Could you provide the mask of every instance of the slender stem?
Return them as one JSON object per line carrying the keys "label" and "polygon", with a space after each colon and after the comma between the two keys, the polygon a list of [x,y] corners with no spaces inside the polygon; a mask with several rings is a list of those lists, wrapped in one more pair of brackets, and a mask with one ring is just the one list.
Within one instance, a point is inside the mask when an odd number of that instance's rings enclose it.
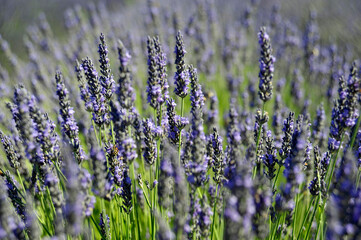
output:
{"label": "slender stem", "polygon": [[149,173],[150,175],[150,181],[149,185],[150,183],[151,199],[151,221],[152,235],[152,239],[155,239],[155,227],[154,224],[155,226],[154,210],[153,212],[154,208],[154,189],[152,189],[153,180],[152,173],[152,165],[150,165]]}
{"label": "slender stem", "polygon": [[130,164],[131,171],[133,182],[133,195],[132,199],[133,205],[133,218],[135,214],[135,216],[137,224],[137,231],[139,239],[141,239],[140,228],[138,213],[138,206],[136,200],[136,184],[135,175],[134,162]]}
{"label": "slender stem", "polygon": [[350,148],[352,151],[354,144],[357,134],[360,124],[361,120],[361,117],[358,117],[358,120],[352,135],[352,137],[350,145]]}
{"label": "slender stem", "polygon": [[114,125],[112,120],[111,122],[111,127],[112,139],[114,145],[115,143],[115,138]]}
{"label": "slender stem", "polygon": [[21,187],[22,186],[24,194],[25,197],[26,195],[26,190],[23,183],[22,179],[20,175],[20,173],[18,169],[16,169],[17,174],[20,182]]}
{"label": "slender stem", "polygon": [[216,214],[216,210],[218,195],[218,188],[219,184],[217,184],[216,187],[216,197],[213,210],[213,218],[212,223],[211,236],[211,240],[213,240],[213,235],[215,222],[216,216],[217,212]]}
{"label": "slender stem", "polygon": [[99,144],[101,148],[102,146],[102,130],[100,126],[99,128]]}
{"label": "slender stem", "polygon": [[198,186],[197,190],[200,197],[201,198],[203,198],[202,191],[201,193],[201,188],[199,187]]}
{"label": "slender stem", "polygon": [[314,200],[314,198],[308,208],[305,218],[304,218],[302,223],[301,226],[300,230],[297,237],[297,240],[300,238],[303,228],[304,225],[307,219],[310,212],[311,207],[313,206]]}
{"label": "slender stem", "polygon": [[291,239],[293,240],[294,239],[295,227],[296,225],[297,227],[296,223],[297,217],[297,210],[299,198],[299,194],[296,195],[295,211],[293,220],[292,225],[292,235]]}
{"label": "slender stem", "polygon": [[280,171],[280,170],[282,167],[280,164],[275,178],[272,188],[272,192],[273,190],[274,189],[279,175]]}
{"label": "slender stem", "polygon": [[96,126],[94,120],[92,120],[92,124],[94,131],[95,136],[98,143],[99,144],[100,144],[97,131],[96,128]]}
{"label": "slender stem", "polygon": [[360,177],[361,173],[360,168],[357,174],[356,184],[356,188],[358,188],[360,181]]}
{"label": "slender stem", "polygon": [[126,223],[127,227],[128,230],[127,233],[127,240],[129,240],[129,232],[130,234],[129,228],[130,216],[131,215],[127,214],[127,220],[126,218],[127,224]]}
{"label": "slender stem", "polygon": [[317,210],[320,199],[320,194],[317,199],[317,201],[314,207],[313,213],[311,219],[311,220],[308,227],[307,232],[305,239],[309,239],[308,238],[311,228],[313,221],[314,218]]}
{"label": "slender stem", "polygon": [[[341,148],[342,142],[343,142],[344,134],[343,134],[341,138],[340,144],[335,156],[332,160],[331,167],[331,172],[328,179],[327,184],[327,191],[328,193],[329,189],[332,179],[335,167],[337,160],[338,155]],[[328,169],[329,171],[329,168]],[[328,174],[328,171],[327,172]]]}
{"label": "slender stem", "polygon": [[[182,137],[182,131],[180,131],[179,141],[178,152],[179,164],[181,164],[181,153]],[[179,116],[183,117],[184,105],[184,98],[182,98],[181,101],[181,115]]]}

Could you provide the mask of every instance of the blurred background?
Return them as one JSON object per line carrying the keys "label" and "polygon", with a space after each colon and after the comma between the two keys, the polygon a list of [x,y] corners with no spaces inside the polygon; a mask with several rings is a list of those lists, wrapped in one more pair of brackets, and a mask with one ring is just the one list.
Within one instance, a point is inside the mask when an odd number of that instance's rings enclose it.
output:
{"label": "blurred background", "polygon": [[[259,8],[271,9],[276,3],[280,3],[280,13],[287,20],[306,23],[309,16],[309,10],[316,10],[318,14],[317,17],[321,37],[321,41],[345,44],[349,43],[358,47],[354,51],[361,52],[361,45],[357,43],[361,37],[361,0],[304,0],[300,1],[296,0],[259,0]],[[23,46],[23,36],[27,28],[32,24],[37,23],[40,14],[45,13],[47,19],[50,24],[54,34],[59,38],[63,37],[65,32],[64,21],[64,11],[78,4],[86,8],[90,1],[83,0],[0,0],[0,33],[4,39],[9,42],[13,51],[18,54],[22,54],[25,50]],[[116,14],[121,9],[125,7],[131,8],[133,6],[140,4],[146,5],[147,0],[105,0],[103,1],[111,13]],[[241,13],[245,7],[245,1],[233,0],[215,0],[215,2],[221,8],[230,8]],[[176,0],[165,1],[161,0],[158,4],[167,4],[176,3]],[[133,17],[136,18],[142,18],[141,13]],[[266,16],[263,15],[257,18],[263,20]],[[93,0],[94,4],[100,1]],[[263,14],[266,11],[258,11]]]}

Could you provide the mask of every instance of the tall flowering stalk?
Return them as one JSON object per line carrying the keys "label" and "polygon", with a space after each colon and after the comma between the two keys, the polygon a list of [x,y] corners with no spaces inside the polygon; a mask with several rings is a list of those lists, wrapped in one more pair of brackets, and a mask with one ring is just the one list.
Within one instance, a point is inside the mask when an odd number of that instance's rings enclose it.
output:
{"label": "tall flowering stalk", "polygon": [[345,134],[348,130],[354,126],[359,115],[357,108],[357,101],[360,88],[360,80],[357,76],[357,72],[356,63],[354,62],[351,67],[349,76],[347,81],[341,76],[339,80],[339,99],[334,102],[334,106],[332,110],[331,122],[329,138],[328,145],[328,149],[331,153],[335,153],[335,157],[331,161],[330,165],[332,166],[328,168],[327,190],[328,190],[331,182],[336,164],[337,157]]}
{"label": "tall flowering stalk", "polygon": [[[174,64],[176,65],[176,70],[174,78],[174,84],[175,86],[174,93],[181,98],[181,111],[180,116],[182,119],[184,112],[183,114],[184,108],[184,99],[187,95],[188,94],[189,76],[185,62],[185,56],[186,52],[183,40],[183,36],[179,30],[176,37],[176,43],[174,52],[176,56]],[[178,151],[179,155],[179,161],[180,159],[180,154],[182,141],[181,138],[181,134],[180,132],[179,139],[179,147]]]}
{"label": "tall flowering stalk", "polygon": [[170,97],[167,101],[167,107],[168,127],[168,137],[172,144],[177,145],[177,144],[181,144],[181,133],[183,128],[187,125],[189,124],[189,120],[186,118],[176,115],[175,107],[176,107],[175,101],[171,98]]}
{"label": "tall flowering stalk", "polygon": [[200,187],[206,180],[207,163],[205,160],[205,137],[203,129],[203,113],[204,97],[198,79],[197,70],[193,66],[189,66],[189,71],[191,83],[191,112],[192,116],[191,123],[191,136],[190,136],[192,144],[190,147],[191,151],[191,156],[189,164],[190,174],[188,177],[188,181],[196,188]]}
{"label": "tall flowering stalk", "polygon": [[101,75],[99,78],[99,80],[103,88],[103,94],[108,102],[111,98],[114,91],[115,83],[113,79],[113,74],[112,76],[111,72],[108,55],[108,48],[106,43],[104,34],[101,33],[100,37],[100,41],[98,49],[99,56],[100,70]]}
{"label": "tall flowering stalk", "polygon": [[[272,91],[273,87],[272,82],[274,70],[274,66],[275,58],[272,54],[272,49],[269,36],[266,31],[266,27],[261,27],[260,31],[258,34],[258,41],[261,49],[260,54],[259,65],[260,69],[259,74],[259,89],[258,93],[260,98],[263,102],[261,116],[258,118],[262,120],[255,124],[258,124],[258,129],[256,141],[256,152],[258,152],[262,126],[266,122],[265,119],[269,120],[267,115],[267,117],[264,116],[264,109],[265,103],[271,99],[272,95]],[[257,167],[254,171],[253,177],[257,171]]]}
{"label": "tall flowering stalk", "polygon": [[119,71],[120,73],[118,83],[117,96],[118,94],[118,100],[122,107],[126,109],[130,109],[133,105],[134,104],[135,96],[134,90],[132,84],[132,77],[130,64],[131,56],[121,41],[118,41],[118,56],[120,63]]}
{"label": "tall flowering stalk", "polygon": [[157,55],[155,47],[154,39],[148,36],[147,42],[148,60],[148,76],[147,85],[148,83],[147,90],[147,100],[151,107],[156,110],[160,104],[162,100],[161,93],[161,88],[159,84],[159,79],[157,60]]}
{"label": "tall flowering stalk", "polygon": [[80,143],[79,138],[78,127],[74,117],[74,111],[72,107],[71,108],[71,103],[68,96],[68,91],[64,83],[63,77],[61,72],[57,72],[55,76],[56,81],[57,85],[57,96],[58,94],[60,108],[59,112],[62,119],[62,131],[67,137],[74,153],[75,157],[79,164],[85,159],[85,154]]}
{"label": "tall flowering stalk", "polygon": [[84,70],[85,75],[87,80],[89,92],[91,97],[92,108],[93,118],[94,123],[101,129],[103,125],[107,122],[108,116],[106,112],[106,106],[105,101],[106,99],[103,93],[103,90],[100,82],[99,81],[98,74],[90,58],[85,58],[82,62],[82,67]]}
{"label": "tall flowering stalk", "polygon": [[261,48],[261,56],[259,60],[259,65],[260,69],[259,76],[260,81],[259,84],[259,96],[260,98],[264,103],[270,100],[272,96],[272,90],[273,88],[272,83],[274,70],[274,66],[275,58],[272,54],[272,49],[270,41],[270,38],[266,31],[266,27],[261,27],[260,31],[258,35],[259,44]]}

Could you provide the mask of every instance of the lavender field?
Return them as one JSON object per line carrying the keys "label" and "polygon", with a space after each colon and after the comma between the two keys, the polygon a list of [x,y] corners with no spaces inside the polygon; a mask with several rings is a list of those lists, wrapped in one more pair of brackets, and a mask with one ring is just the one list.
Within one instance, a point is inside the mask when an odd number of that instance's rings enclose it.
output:
{"label": "lavender field", "polygon": [[[66,1],[55,8],[40,1],[32,10],[45,7],[33,23],[26,14],[18,20],[2,10],[0,22],[0,134],[2,149],[0,153],[0,239],[49,239],[53,240],[122,239],[151,239],[170,240],[193,239],[227,240],[250,239],[349,239],[361,239],[361,133],[359,112],[361,101],[360,27],[356,24],[361,18],[357,1],[348,0],[341,4],[333,0],[296,3],[256,0],[237,1],[203,0],[167,1],[163,0],[109,1],[95,3]],[[9,10],[21,7],[5,1]]]}

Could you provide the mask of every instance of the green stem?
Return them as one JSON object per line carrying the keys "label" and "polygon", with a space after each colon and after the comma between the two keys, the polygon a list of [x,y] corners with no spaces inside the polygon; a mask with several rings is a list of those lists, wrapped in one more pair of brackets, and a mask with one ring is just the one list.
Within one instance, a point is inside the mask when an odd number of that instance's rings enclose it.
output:
{"label": "green stem", "polygon": [[313,199],[310,205],[307,210],[306,216],[304,217],[302,222],[300,231],[299,231],[297,236],[297,240],[300,239],[301,233],[302,233],[303,225],[304,227],[306,221],[308,217],[308,215],[310,212],[311,208],[313,205],[315,199]]}
{"label": "green stem", "polygon": [[[335,156],[332,160],[331,167],[331,174],[330,172],[329,177],[327,183],[327,191],[328,193],[329,189],[332,179],[335,167],[337,160],[338,155],[341,148],[342,142],[343,142],[344,134],[343,134],[341,138],[340,144]],[[328,174],[329,169],[329,167],[327,172]],[[327,174],[326,176],[328,176]]]}
{"label": "green stem", "polygon": [[272,188],[272,192],[273,190],[274,189],[279,175],[280,171],[280,169],[283,167],[280,165],[277,172],[274,182]]}
{"label": "green stem", "polygon": [[19,179],[20,185],[22,186],[24,194],[25,197],[26,195],[26,190],[23,183],[22,179],[20,175],[20,173],[18,169],[16,169],[17,174]]}
{"label": "green stem", "polygon": [[115,138],[114,125],[112,120],[111,122],[111,127],[112,137],[113,145],[115,145]]}
{"label": "green stem", "polygon": [[218,183],[216,186],[216,197],[213,210],[213,218],[212,223],[211,236],[211,240],[213,240],[213,235],[215,222],[216,216],[217,212],[216,214],[216,210],[218,195]]}
{"label": "green stem", "polygon": [[[179,163],[181,166],[181,153],[182,137],[182,131],[180,131],[179,141],[178,152]],[[183,117],[184,105],[184,98],[182,98],[181,101],[181,115],[179,116]]]}
{"label": "green stem", "polygon": [[96,230],[97,229],[99,234],[103,237],[104,237],[101,232],[101,230],[98,223],[96,222],[92,215],[91,214],[90,218],[95,226],[96,226]]}
{"label": "green stem", "polygon": [[311,228],[313,221],[314,218],[317,210],[320,199],[320,194],[317,199],[317,201],[314,207],[314,209],[312,215],[311,220],[307,229],[307,233],[305,239],[309,239],[308,238]]}
{"label": "green stem", "polygon": [[131,167],[131,171],[133,182],[133,199],[132,197],[133,205],[133,210],[136,218],[137,224],[137,228],[138,238],[141,239],[140,227],[138,213],[138,207],[136,201],[136,182],[135,177],[134,162],[129,166]]}
{"label": "green stem", "polygon": [[152,173],[152,166],[154,165],[150,165],[149,174],[150,172],[150,184],[149,182],[150,186],[151,200],[151,221],[152,235],[152,239],[154,240],[155,238],[155,223],[154,210],[153,212],[154,208],[154,189],[152,189],[153,182]]}
{"label": "green stem", "polygon": [[127,231],[128,229],[127,234],[127,240],[129,240],[129,235],[130,231],[129,230],[130,220],[130,216],[131,215],[127,214],[127,220],[126,218],[127,224],[126,223],[127,227]]}
{"label": "green stem", "polygon": [[350,144],[350,148],[352,151],[354,144],[357,134],[360,124],[361,121],[361,117],[358,117],[358,121],[357,122],[356,127],[353,132],[351,142]]}
{"label": "green stem", "polygon": [[99,144],[101,148],[102,146],[102,130],[100,126],[99,128]]}
{"label": "green stem", "polygon": [[92,124],[94,131],[95,136],[98,143],[99,144],[100,144],[97,131],[96,128],[96,126],[94,120],[92,120]]}
{"label": "green stem", "polygon": [[294,239],[295,227],[296,225],[297,227],[296,223],[297,217],[297,210],[299,198],[299,194],[296,195],[295,211],[293,220],[292,225],[292,235],[291,239],[293,240]]}

